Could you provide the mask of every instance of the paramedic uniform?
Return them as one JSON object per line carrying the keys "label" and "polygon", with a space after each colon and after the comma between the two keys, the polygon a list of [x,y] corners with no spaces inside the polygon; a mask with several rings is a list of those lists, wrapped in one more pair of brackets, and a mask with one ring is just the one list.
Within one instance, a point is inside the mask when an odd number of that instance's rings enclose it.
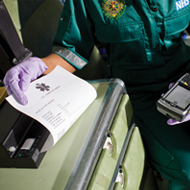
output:
{"label": "paramedic uniform", "polygon": [[54,52],[66,60],[76,68],[81,69],[87,64],[94,45],[98,42],[105,46],[109,58],[109,62],[111,67],[112,77],[121,79],[125,82],[128,93],[131,99],[134,111],[135,122],[140,129],[148,156],[152,164],[162,173],[164,177],[170,180],[169,187],[170,190],[179,190],[190,189],[190,137],[187,125],[188,123],[172,126],[167,125],[167,118],[161,114],[156,109],[156,102],[162,93],[166,92],[170,83],[175,81],[185,73],[190,71],[190,48],[185,45],[181,38],[181,33],[188,27],[190,20],[190,5],[189,0],[67,0],[64,6],[54,44]]}

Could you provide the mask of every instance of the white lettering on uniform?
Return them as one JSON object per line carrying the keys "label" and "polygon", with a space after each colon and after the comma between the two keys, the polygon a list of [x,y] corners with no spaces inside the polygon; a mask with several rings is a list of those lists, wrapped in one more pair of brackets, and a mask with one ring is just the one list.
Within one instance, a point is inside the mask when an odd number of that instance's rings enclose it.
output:
{"label": "white lettering on uniform", "polygon": [[189,5],[189,0],[178,0],[180,1],[176,1],[176,7],[177,11],[178,11]]}

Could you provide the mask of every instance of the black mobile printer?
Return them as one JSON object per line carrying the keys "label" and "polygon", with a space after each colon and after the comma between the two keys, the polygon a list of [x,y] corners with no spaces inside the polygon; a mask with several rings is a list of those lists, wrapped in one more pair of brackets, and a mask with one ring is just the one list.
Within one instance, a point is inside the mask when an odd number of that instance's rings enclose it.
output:
{"label": "black mobile printer", "polygon": [[38,168],[45,154],[45,152],[42,153],[40,152],[49,135],[49,131],[39,123],[33,119],[23,114],[15,109],[5,100],[0,107],[0,167],[9,168],[9,167],[18,168]]}

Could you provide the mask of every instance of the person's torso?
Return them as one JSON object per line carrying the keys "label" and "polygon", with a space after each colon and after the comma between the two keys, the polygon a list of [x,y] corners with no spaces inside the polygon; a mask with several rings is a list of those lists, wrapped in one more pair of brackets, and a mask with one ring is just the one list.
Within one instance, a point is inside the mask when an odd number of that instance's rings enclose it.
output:
{"label": "person's torso", "polygon": [[180,35],[182,31],[184,31],[189,24],[190,20],[190,4],[189,0],[89,0],[85,1],[87,8],[95,26],[96,39],[100,42],[106,44],[110,58],[110,63],[113,67],[116,65],[127,69],[142,68],[149,68],[156,65],[164,64],[163,51],[166,56],[177,49],[182,44]]}

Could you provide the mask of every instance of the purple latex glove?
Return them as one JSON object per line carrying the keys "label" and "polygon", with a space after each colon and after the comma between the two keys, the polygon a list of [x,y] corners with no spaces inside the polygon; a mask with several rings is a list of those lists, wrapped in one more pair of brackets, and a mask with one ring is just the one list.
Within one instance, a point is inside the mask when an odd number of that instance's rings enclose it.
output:
{"label": "purple latex glove", "polygon": [[167,124],[172,125],[174,125],[182,123],[190,120],[190,114],[188,114],[183,121],[180,122],[173,119],[169,119],[167,120]]}
{"label": "purple latex glove", "polygon": [[30,57],[30,58],[11,68],[6,74],[4,78],[4,84],[6,88],[9,95],[14,94],[15,96],[22,105],[26,105],[28,102],[28,100],[25,94],[23,93],[28,89],[30,82],[31,82],[36,79],[42,74],[44,73],[44,72],[47,68],[46,64],[39,58],[35,57]]}

